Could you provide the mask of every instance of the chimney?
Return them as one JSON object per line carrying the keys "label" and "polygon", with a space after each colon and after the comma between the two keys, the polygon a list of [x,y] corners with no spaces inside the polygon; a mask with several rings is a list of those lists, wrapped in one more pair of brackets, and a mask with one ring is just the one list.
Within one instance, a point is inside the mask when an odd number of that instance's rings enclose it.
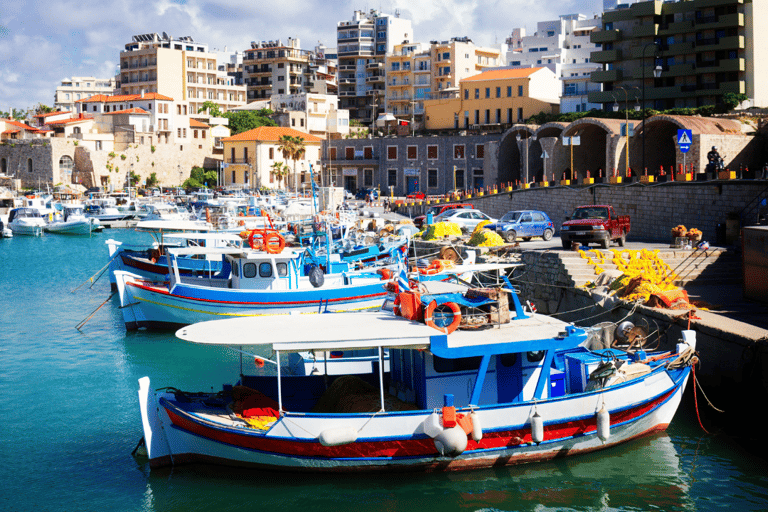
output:
{"label": "chimney", "polygon": [[143,99],[145,95],[145,90],[143,89],[141,89],[141,96],[140,94],[141,99]]}

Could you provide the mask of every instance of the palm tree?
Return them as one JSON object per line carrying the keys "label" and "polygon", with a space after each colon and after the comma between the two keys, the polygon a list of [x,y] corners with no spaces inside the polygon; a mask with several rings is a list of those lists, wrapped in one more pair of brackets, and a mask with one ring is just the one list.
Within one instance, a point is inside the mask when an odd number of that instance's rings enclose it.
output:
{"label": "palm tree", "polygon": [[280,145],[278,148],[286,159],[292,159],[294,163],[294,178],[293,182],[294,188],[294,192],[298,190],[298,184],[296,172],[296,162],[304,156],[306,149],[304,142],[304,138],[300,137],[295,137],[287,135],[282,135],[279,140]]}
{"label": "palm tree", "polygon": [[289,169],[283,162],[275,162],[271,165],[272,169],[271,174],[277,179],[278,183],[278,188],[280,188],[282,182],[285,176],[287,176]]}

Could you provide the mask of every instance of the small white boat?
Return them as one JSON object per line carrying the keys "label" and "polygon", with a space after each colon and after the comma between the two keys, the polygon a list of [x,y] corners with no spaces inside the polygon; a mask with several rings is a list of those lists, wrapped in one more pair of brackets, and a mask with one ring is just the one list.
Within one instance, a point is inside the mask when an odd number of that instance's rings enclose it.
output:
{"label": "small white boat", "polygon": [[38,236],[42,235],[46,223],[38,209],[29,207],[15,208],[9,213],[8,226],[14,235],[19,235]]}
{"label": "small white boat", "polygon": [[53,221],[48,223],[43,229],[47,232],[56,234],[79,235],[89,235],[100,227],[98,219],[86,217],[84,213],[84,207],[81,205],[63,205],[63,211],[55,216]]}
{"label": "small white boat", "polygon": [[164,203],[147,203],[144,207],[147,211],[146,215],[143,218],[144,221],[160,221],[173,222],[188,221],[192,219],[189,212],[175,205]]}

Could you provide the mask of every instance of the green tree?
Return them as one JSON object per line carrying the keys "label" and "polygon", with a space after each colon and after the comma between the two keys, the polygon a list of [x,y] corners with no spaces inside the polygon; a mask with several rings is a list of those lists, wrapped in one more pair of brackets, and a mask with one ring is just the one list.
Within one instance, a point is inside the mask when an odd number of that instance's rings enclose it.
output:
{"label": "green tree", "polygon": [[208,101],[203,102],[202,106],[199,108],[198,113],[206,112],[210,115],[214,117],[222,117],[223,114],[218,104],[212,101],[208,100]]}
{"label": "green tree", "polygon": [[190,178],[184,181],[183,188],[215,187],[217,184],[217,174],[215,170],[207,170],[201,167],[193,167],[190,173]]}
{"label": "green tree", "polygon": [[298,191],[298,184],[296,166],[296,161],[304,156],[306,149],[304,142],[305,138],[285,135],[280,137],[278,150],[282,152],[284,158],[293,160],[294,165],[293,166],[294,176],[293,183],[294,191]]}
{"label": "green tree", "polygon": [[129,178],[130,186],[135,187],[139,182],[141,178],[139,175],[132,171],[130,171],[129,176]]}
{"label": "green tree", "polygon": [[728,93],[723,94],[722,101],[723,106],[727,112],[728,111],[732,110],[736,107],[742,102],[749,98],[744,94],[739,94],[731,92],[726,92]]}
{"label": "green tree", "polygon": [[35,109],[36,114],[44,114],[51,113],[55,111],[55,109],[49,106],[45,105],[39,102]]}
{"label": "green tree", "polygon": [[240,133],[262,126],[276,126],[275,121],[269,117],[275,113],[269,109],[262,109],[258,111],[249,111],[227,112],[222,115],[229,120],[229,125],[232,135]]}
{"label": "green tree", "polygon": [[289,173],[289,168],[282,162],[275,161],[272,165],[272,169],[271,174],[274,176],[278,183],[278,188],[280,188],[283,180]]}
{"label": "green tree", "polygon": [[159,181],[157,177],[156,172],[152,172],[148,178],[146,178],[146,186],[149,187],[153,187],[158,185]]}
{"label": "green tree", "polygon": [[26,112],[15,108],[12,108],[11,112],[0,111],[0,117],[6,119],[13,119],[18,121],[22,121],[26,120]]}

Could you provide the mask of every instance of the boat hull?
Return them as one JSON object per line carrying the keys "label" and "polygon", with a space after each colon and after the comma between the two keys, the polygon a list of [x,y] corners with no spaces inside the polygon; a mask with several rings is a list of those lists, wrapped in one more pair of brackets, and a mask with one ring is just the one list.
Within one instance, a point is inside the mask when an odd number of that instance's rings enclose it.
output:
{"label": "boat hull", "polygon": [[90,235],[94,225],[90,220],[81,220],[83,221],[61,222],[57,222],[46,225],[44,229],[47,233],[70,235]]}
{"label": "boat hull", "polygon": [[[152,283],[141,281],[140,276],[118,271],[114,273],[126,329],[131,330],[146,328],[172,329],[199,322],[221,318],[299,313],[342,312],[380,308],[386,296],[382,281],[370,279],[365,284],[333,287],[322,287],[309,290],[237,290],[189,285],[177,285],[169,292],[167,283]],[[210,282],[223,280],[205,279]]]}
{"label": "boat hull", "polygon": [[[223,425],[201,414],[187,410],[170,395],[150,391],[148,377],[140,380],[139,398],[150,465],[156,467],[196,462],[206,462],[300,471],[356,472],[361,471],[451,471],[535,462],[600,450],[666,429],[678,408],[691,368],[662,370],[614,387],[536,403],[530,402],[474,407],[473,411],[483,423],[483,438],[477,442],[470,437],[462,454],[453,457],[440,455],[433,440],[424,433],[427,418],[432,411],[420,411],[356,414],[285,414],[266,432]],[[327,429],[351,429],[358,433],[355,440],[335,446],[324,445],[318,440]],[[610,412],[610,435],[604,442],[598,437],[596,411],[603,402]],[[535,411],[544,419],[544,440],[537,444],[532,441],[530,422]],[[469,409],[457,412],[469,413]]]}
{"label": "boat hull", "polygon": [[37,236],[41,236],[43,233],[43,223],[12,222],[9,226],[11,230],[14,235]]}

